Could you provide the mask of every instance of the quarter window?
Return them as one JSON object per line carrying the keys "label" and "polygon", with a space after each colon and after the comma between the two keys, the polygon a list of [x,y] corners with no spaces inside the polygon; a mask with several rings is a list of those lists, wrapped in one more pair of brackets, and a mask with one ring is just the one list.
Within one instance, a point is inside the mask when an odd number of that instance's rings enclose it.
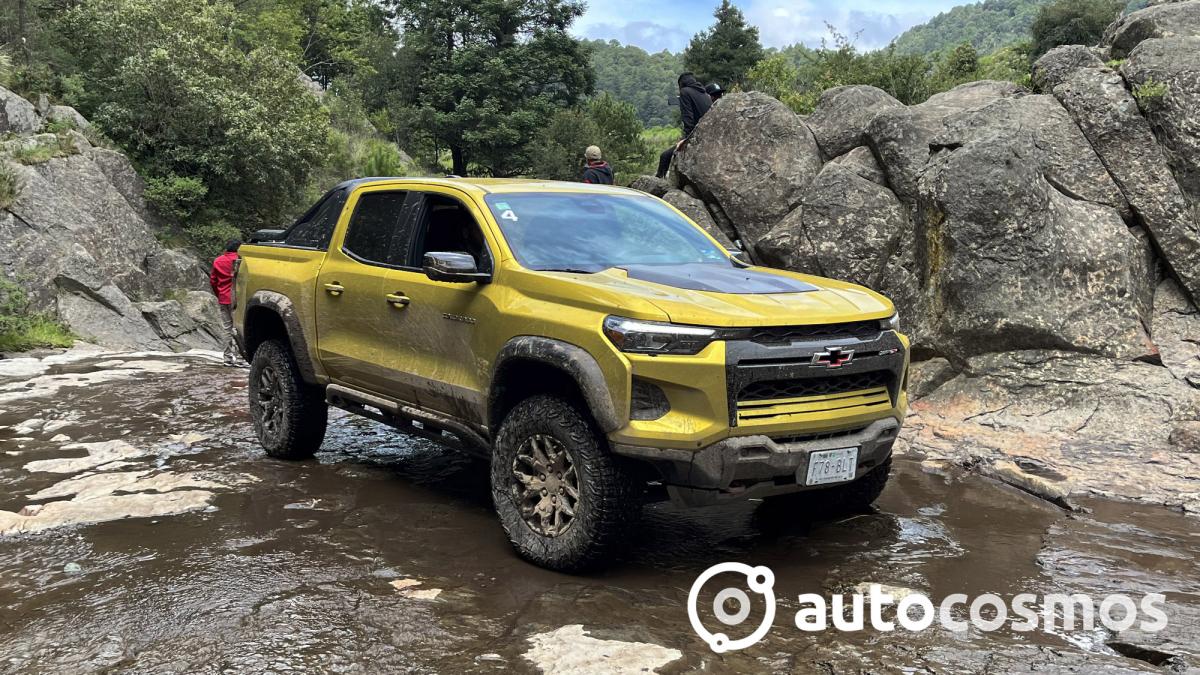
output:
{"label": "quarter window", "polygon": [[339,190],[328,195],[322,202],[310,209],[308,213],[290,229],[285,239],[286,245],[324,250],[328,245],[345,201],[345,190]]}
{"label": "quarter window", "polygon": [[370,192],[361,195],[355,208],[343,246],[344,251],[365,262],[396,266],[404,265],[408,259],[412,239],[405,204],[408,192]]}

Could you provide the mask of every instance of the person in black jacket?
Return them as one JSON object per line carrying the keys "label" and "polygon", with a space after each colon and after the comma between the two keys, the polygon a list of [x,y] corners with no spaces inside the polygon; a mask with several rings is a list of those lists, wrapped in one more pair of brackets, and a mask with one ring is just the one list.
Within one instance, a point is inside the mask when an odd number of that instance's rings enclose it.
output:
{"label": "person in black jacket", "polygon": [[660,162],[656,176],[664,179],[668,171],[675,152],[679,151],[687,141],[695,127],[703,116],[711,108],[712,100],[702,84],[689,72],[685,72],[678,77],[679,94],[679,103],[683,128],[683,137],[674,147],[669,148],[660,155]]}
{"label": "person in black jacket", "polygon": [[582,179],[583,183],[611,185],[615,182],[612,169],[607,163],[602,160],[601,149],[597,146],[593,145],[586,148],[585,153],[586,166],[583,172]]}

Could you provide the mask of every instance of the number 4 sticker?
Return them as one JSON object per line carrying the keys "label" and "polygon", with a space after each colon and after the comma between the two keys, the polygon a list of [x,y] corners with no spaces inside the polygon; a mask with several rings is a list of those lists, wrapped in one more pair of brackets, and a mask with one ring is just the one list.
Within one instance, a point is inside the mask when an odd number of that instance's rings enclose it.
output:
{"label": "number 4 sticker", "polygon": [[518,217],[512,209],[508,209],[503,212],[500,217],[503,219],[509,220],[514,222],[518,222]]}

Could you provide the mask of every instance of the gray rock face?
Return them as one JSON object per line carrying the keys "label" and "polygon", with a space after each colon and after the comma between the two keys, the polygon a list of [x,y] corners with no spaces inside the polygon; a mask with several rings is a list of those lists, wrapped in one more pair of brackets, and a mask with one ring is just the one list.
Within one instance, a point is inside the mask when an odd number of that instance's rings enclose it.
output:
{"label": "gray rock face", "polygon": [[804,190],[820,170],[822,163],[819,149],[811,131],[791,110],[778,101],[761,93],[729,94],[701,120],[684,150],[676,154],[675,169],[686,183],[696,186],[706,202],[719,204],[743,240],[756,241],[780,220],[799,202]]}
{"label": "gray rock face", "polygon": [[1000,134],[964,139],[961,146],[946,145],[935,154],[921,179],[916,254],[928,300],[932,342],[946,355],[962,358],[986,352],[1046,348],[1093,352],[1121,358],[1141,357],[1153,351],[1139,314],[1141,287],[1150,282],[1141,245],[1113,209],[1076,199],[1060,191],[1042,175],[1035,135],[1028,131],[1008,136]]}
{"label": "gray rock face", "polygon": [[1143,41],[1155,38],[1182,36],[1200,36],[1200,2],[1194,1],[1165,3],[1148,7],[1119,18],[1106,31],[1101,44],[1109,47],[1112,58],[1123,58],[1133,51]]}
{"label": "gray rock face", "polygon": [[56,105],[50,106],[44,117],[49,121],[62,122],[66,122],[72,125],[75,129],[82,130],[90,127],[90,122],[73,107],[64,105]]}
{"label": "gray rock face", "polygon": [[[202,311],[199,303],[195,315],[174,307],[156,308],[144,315],[134,301],[154,301],[172,292],[207,289],[206,267],[187,252],[164,249],[146,217],[141,181],[123,154],[92,147],[73,131],[79,153],[29,166],[11,164],[23,187],[14,203],[0,213],[0,271],[6,278],[19,280],[29,295],[34,310],[53,312],[76,333],[110,347],[144,349],[185,348],[211,344],[204,332],[215,334],[220,318]],[[7,140],[0,149],[0,155],[30,144],[59,142],[54,134],[42,134]]]}
{"label": "gray rock face", "polygon": [[195,349],[214,349],[219,347],[220,343],[219,339],[192,319],[180,302],[173,300],[156,302],[142,302],[135,305],[145,319],[156,332],[168,345],[177,350]]}
{"label": "gray rock face", "polygon": [[1151,331],[1162,362],[1175,378],[1200,389],[1200,312],[1195,304],[1189,301],[1175,280],[1165,280],[1155,289],[1151,326]]}
{"label": "gray rock face", "polygon": [[848,167],[830,163],[824,167],[807,191],[801,204],[757,243],[760,257],[769,265],[861,284],[887,294],[896,304],[903,317],[910,318],[916,315],[917,288],[915,278],[903,268],[905,245],[911,246],[913,228],[906,209],[890,190],[863,178]]}
{"label": "gray rock face", "polygon": [[665,179],[658,178],[655,176],[643,175],[637,177],[630,183],[629,187],[633,189],[642,191],[657,197],[661,197],[673,188]]}
{"label": "gray rock face", "polygon": [[1200,226],[1172,173],[1162,150],[1121,77],[1094,57],[1088,60],[1078,47],[1063,47],[1050,52],[1036,63],[1035,72],[1069,113],[1101,160],[1130,205],[1138,220],[1143,223],[1172,270],[1193,297],[1200,297]]}
{"label": "gray rock face", "polygon": [[1115,208],[1124,216],[1131,216],[1128,204],[1086,138],[1063,106],[1052,96],[1030,95],[1017,98],[1001,98],[974,109],[951,115],[944,119],[945,130],[931,140],[931,146],[956,146],[993,135],[1008,137],[1028,133],[1032,136],[1034,157],[1045,178],[1059,190],[1074,198]]}
{"label": "gray rock face", "polygon": [[0,134],[7,133],[34,133],[41,127],[41,121],[33,104],[23,98],[0,86]]}
{"label": "gray rock face", "polygon": [[917,200],[917,181],[929,158],[931,141],[944,130],[943,120],[949,115],[985,105],[999,98],[1020,94],[1025,90],[1016,84],[988,81],[967,84],[934,96],[924,103],[914,106],[884,109],[875,116],[867,126],[865,137],[887,175],[888,183],[902,201],[912,204]]}
{"label": "gray rock face", "polygon": [[[1200,110],[1200,37],[1180,37],[1147,40],[1138,45],[1120,69],[1132,88],[1152,84],[1166,84],[1166,94],[1156,97],[1145,96],[1139,103],[1163,147],[1169,165],[1180,187],[1190,200],[1194,210],[1200,203],[1200,118],[1195,111]],[[1194,6],[1200,15],[1200,2],[1184,3]]]}
{"label": "gray rock face", "polygon": [[1103,68],[1104,64],[1090,48],[1080,45],[1065,45],[1053,49],[1046,53],[1033,65],[1032,78],[1039,91],[1050,94],[1055,87],[1070,79],[1079,70],[1089,68]]}
{"label": "gray rock face", "polygon": [[682,212],[716,239],[720,244],[728,249],[735,248],[729,236],[719,228],[702,201],[680,190],[671,190],[664,194],[662,199]]}
{"label": "gray rock face", "polygon": [[825,157],[837,157],[862,144],[863,133],[868,123],[880,110],[900,107],[904,105],[883,90],[867,85],[853,85],[828,89],[823,92],[815,108],[805,121],[811,129]]}
{"label": "gray rock face", "polygon": [[846,167],[861,177],[884,187],[888,187],[887,177],[871,150],[865,146],[860,146],[830,161],[830,164]]}

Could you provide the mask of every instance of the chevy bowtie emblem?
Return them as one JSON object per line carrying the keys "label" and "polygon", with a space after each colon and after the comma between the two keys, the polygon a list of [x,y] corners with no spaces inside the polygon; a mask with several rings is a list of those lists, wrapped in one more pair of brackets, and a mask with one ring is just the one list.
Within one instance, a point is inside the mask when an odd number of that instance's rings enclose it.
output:
{"label": "chevy bowtie emblem", "polygon": [[850,349],[828,348],[826,351],[814,353],[811,361],[811,365],[820,367],[835,368],[841,367],[852,362],[854,358],[854,350]]}

